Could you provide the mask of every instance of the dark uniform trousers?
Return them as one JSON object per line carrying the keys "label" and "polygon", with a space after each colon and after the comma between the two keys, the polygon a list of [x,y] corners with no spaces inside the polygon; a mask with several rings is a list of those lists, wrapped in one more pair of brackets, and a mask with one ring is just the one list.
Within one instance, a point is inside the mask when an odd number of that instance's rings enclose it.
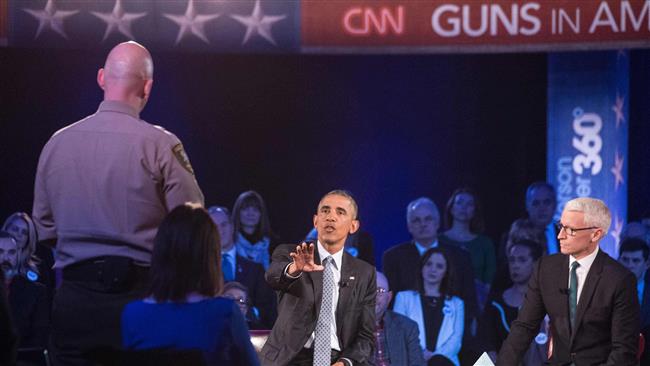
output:
{"label": "dark uniform trousers", "polygon": [[50,347],[53,365],[90,365],[98,363],[110,364],[110,357],[115,357],[115,351],[121,348],[121,312],[127,303],[143,297],[148,286],[148,267],[135,265],[129,257],[101,257],[66,266],[63,271],[63,281],[54,298],[52,318],[52,335]]}

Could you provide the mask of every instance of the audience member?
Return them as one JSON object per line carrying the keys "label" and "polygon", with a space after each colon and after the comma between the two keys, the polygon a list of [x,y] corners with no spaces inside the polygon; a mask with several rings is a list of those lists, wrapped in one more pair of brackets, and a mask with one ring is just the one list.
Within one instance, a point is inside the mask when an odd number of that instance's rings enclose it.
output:
{"label": "audience member", "polygon": [[209,214],[219,231],[221,239],[221,260],[223,276],[226,282],[237,281],[247,288],[247,293],[250,297],[251,306],[251,312],[259,314],[259,322],[255,322],[255,329],[271,329],[277,315],[276,302],[276,295],[264,279],[264,269],[262,265],[247,259],[238,254],[234,242],[234,230],[230,214],[227,208],[219,206],[213,206],[208,209]]}
{"label": "audience member", "polygon": [[14,329],[18,337],[18,348],[36,347],[45,348],[48,338],[50,322],[50,309],[47,297],[47,291],[44,285],[26,277],[20,270],[20,250],[14,238],[8,232],[0,231],[0,267],[3,273],[5,282],[1,285],[6,286]]}
{"label": "audience member", "polygon": [[454,294],[449,287],[449,275],[452,265],[445,250],[438,248],[432,248],[425,252],[420,262],[420,275],[417,282],[419,287],[418,291],[408,290],[397,293],[393,310],[410,318],[418,324],[420,343],[421,347],[424,351],[424,358],[429,366],[436,365],[459,365],[458,355],[462,344],[464,328],[464,302]]}
{"label": "audience member", "polygon": [[374,344],[376,285],[375,269],[367,263],[348,254],[343,248],[348,235],[357,231],[360,225],[357,220],[358,206],[349,192],[335,189],[323,196],[313,217],[314,227],[318,228],[318,239],[316,243],[280,246],[274,251],[271,265],[266,273],[266,279],[279,294],[279,316],[268,339],[262,350],[262,361],[265,366],[304,365],[326,365],[341,366],[366,365],[374,355]]}
{"label": "audience member", "polygon": [[224,284],[223,292],[222,296],[231,299],[236,302],[239,308],[246,320],[249,329],[254,330],[267,329],[267,327],[261,325],[260,320],[259,313],[256,308],[252,307],[249,297],[247,287],[240,283],[235,281],[231,281]]}
{"label": "audience member", "polygon": [[402,243],[394,246],[385,251],[383,255],[383,270],[393,291],[397,293],[406,290],[418,290],[417,284],[422,274],[414,263],[419,263],[423,254],[430,248],[438,248],[444,249],[451,263],[449,277],[449,287],[453,293],[461,297],[466,305],[465,320],[468,327],[478,314],[478,308],[473,278],[474,278],[469,252],[437,240],[440,217],[438,209],[434,202],[428,198],[422,197],[411,202],[407,205],[406,216],[408,230],[412,237],[411,241]]}
{"label": "audience member", "polygon": [[509,272],[509,261],[506,254],[509,250],[513,243],[519,242],[524,240],[536,242],[543,248],[545,255],[547,249],[544,231],[539,229],[529,218],[521,218],[514,221],[511,225],[509,231],[501,243],[498,251],[497,270],[492,284],[490,297],[494,297],[501,293],[512,284]]}
{"label": "audience member", "polygon": [[[374,245],[372,237],[368,232],[360,228],[358,231],[348,236],[345,243],[345,248],[346,252],[354,257],[365,261],[374,266],[375,262]],[[305,242],[316,242],[318,235],[317,229],[314,228],[309,232],[305,238]]]}
{"label": "audience member", "polygon": [[527,188],[526,195],[526,210],[528,214],[528,218],[536,225],[539,230],[543,230],[546,239],[545,241],[546,247],[545,254],[554,254],[559,252],[559,243],[557,237],[557,229],[553,220],[557,206],[556,193],[553,186],[546,182],[539,181],[533,183]]}
{"label": "audience member", "polygon": [[275,248],[277,241],[271,229],[267,208],[260,194],[254,191],[246,191],[239,195],[233,207],[232,220],[234,225],[235,237],[235,244],[239,255],[252,261],[262,264],[265,270],[269,267],[271,253]]}
{"label": "audience member", "polygon": [[490,238],[482,234],[484,227],[481,206],[475,191],[465,188],[455,190],[447,203],[445,211],[445,222],[448,230],[440,237],[440,241],[462,248],[469,252],[473,269],[479,307],[484,306],[490,286],[493,280],[496,266],[495,251],[494,244]]}
{"label": "audience member", "polygon": [[202,351],[207,363],[213,365],[259,365],[258,360],[250,340],[244,317],[234,301],[216,296],[222,291],[223,283],[219,258],[220,254],[219,234],[208,213],[202,207],[191,205],[181,205],[171,211],[163,221],[156,236],[150,271],[151,283],[146,299],[126,304],[122,316],[122,333],[123,344],[126,349],[137,350],[171,348],[179,350],[198,349]]}
{"label": "audience member", "polygon": [[203,197],[194,176],[192,167],[180,141],[173,134],[140,119],[139,115],[148,101],[153,84],[153,62],[150,54],[144,47],[134,42],[126,42],[113,47],[97,76],[98,85],[103,90],[104,98],[96,113],[55,133],[45,145],[40,156],[35,180],[33,218],[39,240],[56,243],[55,268],[63,269],[63,281],[56,291],[52,315],[52,341],[49,348],[54,365],[67,365],[91,361],[93,349],[121,347],[120,314],[125,304],[142,296],[146,283],[155,232],[167,213],[183,202],[203,202]]}
{"label": "audience member", "polygon": [[[479,334],[484,346],[484,350],[488,352],[493,361],[496,361],[497,353],[510,330],[511,323],[516,319],[519,309],[522,305],[527,289],[528,282],[532,274],[536,261],[541,257],[543,248],[540,243],[524,239],[519,239],[511,244],[508,249],[509,274],[513,285],[495,296],[487,304],[479,329]],[[542,365],[547,359],[546,351],[548,338],[546,327],[542,326],[542,330],[531,344],[524,356],[522,366],[535,366]]]}
{"label": "audience member", "polygon": [[[640,326],[641,332],[644,336],[647,345],[650,340],[650,289],[645,285],[650,283],[650,273],[648,269],[650,266],[649,256],[650,250],[644,240],[638,238],[630,237],[625,239],[620,243],[619,252],[619,262],[635,275],[637,282],[637,294],[640,306]],[[642,356],[641,365],[650,365],[650,352],[646,345],[646,349]]]}
{"label": "audience member", "polygon": [[392,311],[387,309],[392,298],[393,294],[390,290],[387,278],[380,272],[376,272],[377,278],[377,292],[375,310],[376,321],[375,338],[376,342],[374,366],[398,366],[403,365],[416,366],[425,365],[422,349],[420,347],[418,324],[404,315]]}
{"label": "audience member", "polygon": [[27,213],[21,212],[16,212],[7,218],[3,224],[2,229],[12,235],[16,241],[19,249],[19,257],[18,270],[21,274],[33,280],[37,280],[46,286],[51,296],[55,287],[55,279],[54,272],[52,268],[54,264],[52,249],[38,242],[34,223]]}

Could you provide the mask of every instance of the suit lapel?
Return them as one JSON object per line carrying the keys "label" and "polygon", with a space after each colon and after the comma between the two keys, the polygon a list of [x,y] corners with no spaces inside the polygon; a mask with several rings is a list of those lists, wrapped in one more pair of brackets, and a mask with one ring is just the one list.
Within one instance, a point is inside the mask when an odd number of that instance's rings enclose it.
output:
{"label": "suit lapel", "polygon": [[348,307],[354,287],[354,280],[350,279],[356,279],[354,264],[351,255],[344,251],[342,257],[340,273],[341,271],[341,283],[346,285],[337,286],[339,293],[339,297],[336,312],[336,316],[337,332],[340,338],[340,329],[342,329],[342,319],[345,311],[350,309]]}
{"label": "suit lapel", "polygon": [[[557,332],[565,336],[564,339],[569,339],[571,335],[570,323],[569,308],[568,288],[569,274],[569,256],[565,254],[560,262],[560,266],[556,268],[557,273],[560,273],[556,287],[557,289],[561,289],[563,302],[562,308],[563,310],[563,321],[559,323],[560,329],[557,329]],[[566,291],[563,289],[567,289]]]}
{"label": "suit lapel", "polygon": [[[317,271],[315,272],[309,272],[308,275],[311,280],[313,285],[315,308],[315,316],[317,320],[319,314],[322,300],[323,273],[322,271]],[[317,246],[314,250],[314,262],[317,264],[321,264],[321,260],[319,254]]]}
{"label": "suit lapel", "polygon": [[577,330],[580,326],[582,318],[591,301],[593,295],[600,279],[603,267],[604,253],[599,251],[587,275],[584,285],[584,287],[580,295],[576,312],[575,330],[571,333],[571,344],[573,341]]}

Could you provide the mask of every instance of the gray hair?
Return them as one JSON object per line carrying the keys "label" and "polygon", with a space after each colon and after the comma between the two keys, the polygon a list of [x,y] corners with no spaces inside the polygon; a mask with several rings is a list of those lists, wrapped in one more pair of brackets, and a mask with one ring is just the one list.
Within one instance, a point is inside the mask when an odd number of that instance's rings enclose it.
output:
{"label": "gray hair", "polygon": [[430,209],[433,215],[438,222],[440,221],[440,213],[438,208],[436,204],[430,199],[426,197],[420,197],[411,202],[407,206],[406,215],[407,223],[411,215],[414,210],[420,206],[426,207]]}
{"label": "gray hair", "polygon": [[610,211],[604,202],[598,199],[587,197],[581,197],[570,200],[566,204],[563,210],[571,211],[575,211],[584,213],[584,219],[585,225],[597,227],[603,229],[605,234],[607,233],[611,223],[611,215]]}

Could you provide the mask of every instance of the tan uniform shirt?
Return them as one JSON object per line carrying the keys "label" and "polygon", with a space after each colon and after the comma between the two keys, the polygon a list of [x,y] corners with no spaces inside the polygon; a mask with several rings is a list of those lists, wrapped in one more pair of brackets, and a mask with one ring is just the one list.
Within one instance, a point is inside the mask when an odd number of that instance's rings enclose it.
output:
{"label": "tan uniform shirt", "polygon": [[178,138],[165,130],[141,120],[136,110],[124,103],[104,100],[96,113],[60,130],[53,135],[42,150],[36,173],[33,217],[40,240],[57,239],[55,268],[59,268],[91,258],[103,256],[126,256],[144,264],[150,263],[153,241],[159,225],[167,213],[176,206],[189,201],[204,204],[204,198],[195,178],[189,161]]}

